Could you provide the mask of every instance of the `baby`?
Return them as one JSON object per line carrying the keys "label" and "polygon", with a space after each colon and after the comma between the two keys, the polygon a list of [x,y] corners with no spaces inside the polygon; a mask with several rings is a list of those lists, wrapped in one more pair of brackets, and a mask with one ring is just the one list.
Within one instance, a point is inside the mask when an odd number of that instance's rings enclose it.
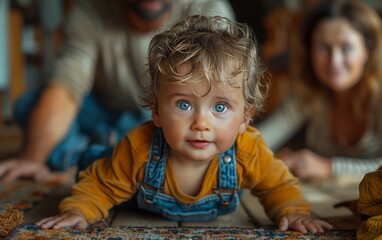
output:
{"label": "baby", "polygon": [[47,218],[37,222],[38,227],[59,229],[66,227],[85,228],[90,224],[108,216],[109,209],[136,196],[139,208],[158,213],[171,220],[178,221],[209,221],[220,215],[233,212],[239,204],[239,189],[250,189],[253,195],[260,198],[267,214],[278,226],[280,230],[294,229],[303,233],[310,232],[321,232],[332,227],[330,223],[310,217],[310,205],[304,200],[299,187],[299,180],[292,175],[281,161],[274,159],[273,154],[265,144],[259,132],[249,125],[251,119],[261,108],[265,97],[262,91],[261,77],[263,72],[258,59],[256,46],[249,28],[245,25],[233,22],[221,17],[191,16],[180,22],[167,31],[157,35],[150,41],[148,78],[143,81],[144,106],[151,108],[153,120],[142,125],[127,133],[124,139],[116,146],[112,157],[97,160],[80,174],[80,180],[73,188],[73,194],[61,202],[60,207],[61,215]]}

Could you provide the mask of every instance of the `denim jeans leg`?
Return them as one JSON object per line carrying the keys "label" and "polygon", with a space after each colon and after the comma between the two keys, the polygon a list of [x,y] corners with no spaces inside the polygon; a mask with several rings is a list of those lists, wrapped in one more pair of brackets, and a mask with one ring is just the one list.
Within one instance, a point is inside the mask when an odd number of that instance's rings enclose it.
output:
{"label": "denim jeans leg", "polygon": [[[50,168],[54,170],[65,170],[76,164],[76,153],[83,151],[87,148],[88,142],[87,137],[81,133],[79,125],[78,120],[74,120],[74,121],[65,137],[53,150],[48,158],[47,163]],[[14,106],[14,113],[15,119],[25,133],[33,108],[36,104],[41,94],[41,90],[37,91],[31,91],[26,93],[19,98],[16,102]]]}
{"label": "denim jeans leg", "polygon": [[124,111],[126,112],[121,113],[115,125],[115,129],[117,133],[117,138],[118,140],[122,139],[125,134],[132,129],[145,122],[151,119],[151,111],[142,109],[139,113],[135,113]]}
{"label": "denim jeans leg", "polygon": [[[130,112],[112,111],[104,107],[99,103],[94,94],[90,93],[83,100],[82,106],[77,116],[64,139],[53,149],[48,159],[48,166],[55,170],[65,170],[75,165],[88,166],[90,162],[98,158],[96,152],[103,152],[100,147],[89,148],[89,145],[102,145],[106,148],[112,149],[108,140],[112,132],[115,131],[117,135],[117,140],[120,140],[129,130],[143,122],[151,118],[148,111],[142,111],[145,113],[139,114],[134,114]],[[30,116],[33,108],[37,102],[41,94],[41,90],[34,90],[26,93],[18,99],[14,107],[14,115],[16,121],[25,132],[27,127]]]}
{"label": "denim jeans leg", "polygon": [[66,170],[74,166],[77,166],[80,159],[81,154],[87,149],[89,145],[89,141],[87,136],[81,133],[78,122],[76,120],[71,126],[65,138],[55,147],[50,156],[48,160],[48,166],[54,170]]}
{"label": "denim jeans leg", "polygon": [[111,134],[113,130],[113,126],[121,111],[112,111],[103,106],[96,98],[94,94],[91,93],[84,98],[82,106],[79,113],[78,118],[81,129],[89,138],[90,144],[99,144],[107,146],[109,145],[109,139]]}

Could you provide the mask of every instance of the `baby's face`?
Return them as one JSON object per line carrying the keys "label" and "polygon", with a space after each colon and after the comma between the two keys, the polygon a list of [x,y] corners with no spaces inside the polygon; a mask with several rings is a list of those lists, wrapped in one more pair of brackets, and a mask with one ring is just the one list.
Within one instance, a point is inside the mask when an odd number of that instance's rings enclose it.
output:
{"label": "baby's face", "polygon": [[[158,127],[162,127],[166,139],[171,148],[171,154],[173,158],[180,158],[184,161],[207,161],[213,159],[214,156],[227,150],[233,145],[239,133],[243,133],[248,125],[248,121],[244,114],[245,102],[242,89],[242,84],[237,84],[237,87],[213,85],[209,92],[207,80],[199,83],[188,83],[182,85],[175,83],[161,84],[157,97],[158,101],[158,108],[153,110],[153,116],[154,124]],[[237,81],[241,81],[240,75]]]}

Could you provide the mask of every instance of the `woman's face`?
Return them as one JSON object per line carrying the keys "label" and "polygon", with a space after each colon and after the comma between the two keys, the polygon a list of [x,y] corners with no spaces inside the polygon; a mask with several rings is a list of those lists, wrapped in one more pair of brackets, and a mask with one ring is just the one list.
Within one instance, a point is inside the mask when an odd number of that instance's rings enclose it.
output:
{"label": "woman's face", "polygon": [[368,56],[368,53],[363,36],[357,30],[353,28],[347,20],[343,18],[336,18],[334,19],[327,19],[318,24],[316,28],[313,32],[312,40],[311,59],[314,73],[320,82],[334,92],[340,92],[348,90],[358,83],[361,79]]}

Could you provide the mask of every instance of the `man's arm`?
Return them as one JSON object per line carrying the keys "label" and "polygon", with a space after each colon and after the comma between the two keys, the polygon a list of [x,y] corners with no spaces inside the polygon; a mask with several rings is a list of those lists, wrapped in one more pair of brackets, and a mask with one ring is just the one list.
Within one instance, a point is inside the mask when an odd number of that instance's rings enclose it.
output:
{"label": "man's arm", "polygon": [[48,87],[44,90],[37,104],[33,110],[28,125],[25,137],[25,141],[19,157],[10,159],[0,162],[0,181],[11,181],[20,177],[29,177],[38,180],[45,180],[49,178],[49,171],[46,165],[46,161],[54,147],[63,139],[79,108],[79,104],[65,88],[56,84]]}
{"label": "man's arm", "polygon": [[46,165],[47,159],[53,150],[65,136],[79,109],[82,99],[91,89],[93,84],[95,63],[97,59],[97,48],[96,39],[98,35],[98,29],[102,24],[102,19],[100,19],[93,5],[94,1],[78,0],[74,5],[65,24],[65,41],[62,46],[59,57],[55,63],[53,71],[53,76],[49,84],[39,97],[37,104],[34,107],[28,120],[27,129],[22,150],[17,158],[8,159],[0,162],[0,181],[9,181],[22,177],[29,177],[36,180],[48,180],[50,171]]}
{"label": "man's arm", "polygon": [[48,87],[44,90],[36,106],[33,110],[28,126],[26,135],[24,148],[20,156],[24,159],[41,163],[44,163],[55,146],[64,138],[79,108],[79,104],[70,94],[65,88],[56,84]]}

